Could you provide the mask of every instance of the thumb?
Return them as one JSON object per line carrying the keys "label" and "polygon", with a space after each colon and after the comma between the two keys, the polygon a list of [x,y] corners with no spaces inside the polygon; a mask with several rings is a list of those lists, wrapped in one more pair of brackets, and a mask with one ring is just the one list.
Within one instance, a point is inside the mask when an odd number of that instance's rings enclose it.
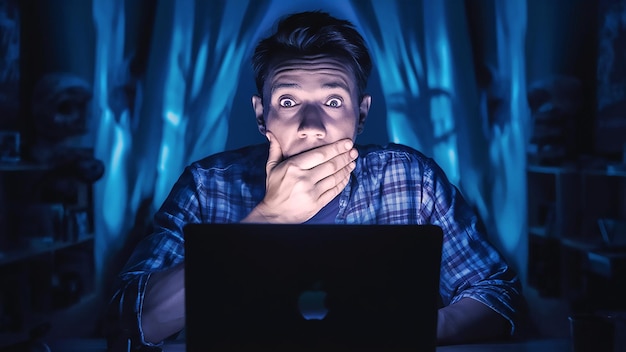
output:
{"label": "thumb", "polygon": [[269,130],[266,134],[266,136],[270,143],[268,159],[266,165],[266,173],[269,174],[271,170],[283,160],[282,155],[282,150],[279,143],[275,137]]}

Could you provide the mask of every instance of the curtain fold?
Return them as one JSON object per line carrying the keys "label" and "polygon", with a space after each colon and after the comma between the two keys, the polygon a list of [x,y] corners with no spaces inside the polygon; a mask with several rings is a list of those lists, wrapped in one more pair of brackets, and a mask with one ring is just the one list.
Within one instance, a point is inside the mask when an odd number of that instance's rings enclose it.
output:
{"label": "curtain fold", "polygon": [[507,256],[512,259],[524,283],[526,278],[527,248],[528,244],[526,227],[527,211],[526,148],[531,122],[526,93],[525,49],[526,37],[527,8],[525,2],[495,1],[495,17],[497,38],[496,45],[501,92],[505,102],[502,113],[509,118],[493,119],[502,123],[492,124],[492,134],[489,139],[490,147],[491,172],[495,175],[492,194],[490,212],[496,225],[500,246]]}
{"label": "curtain fold", "polygon": [[[383,98],[374,102],[385,105],[388,140],[409,145],[434,158],[479,212],[494,240],[507,256],[517,258],[524,239],[525,209],[524,149],[528,116],[525,98],[524,69],[525,1],[503,1],[487,0],[476,2],[425,0],[419,1],[357,0],[321,0],[313,4],[303,0],[234,1],[158,0],[149,36],[131,43],[124,19],[138,14],[127,12],[124,0],[93,0],[93,14],[98,36],[94,83],[94,101],[97,118],[96,157],[105,162],[107,171],[95,192],[98,263],[103,268],[107,256],[120,249],[141,213],[138,209],[148,201],[151,213],[160,205],[185,165],[204,156],[224,150],[233,126],[232,112],[235,104],[250,104],[249,100],[234,101],[241,82],[253,78],[243,74],[254,45],[279,16],[295,11],[321,9],[354,22],[368,41],[380,80]],[[494,29],[479,52],[469,33],[474,22],[467,18],[470,5],[491,9],[485,19]],[[494,93],[481,84],[474,71],[481,59],[488,63],[499,88],[497,94],[504,106],[495,120],[487,106]],[[138,57],[134,49],[140,41],[149,41],[148,58],[143,72],[132,71],[130,63]],[[253,124],[252,107],[248,121]],[[525,266],[517,262],[518,270]]]}
{"label": "curtain fold", "polygon": [[125,14],[122,0],[101,1],[95,0],[93,4],[93,14],[96,33],[96,44],[93,111],[98,118],[94,119],[96,135],[95,134],[94,156],[106,165],[106,171],[102,179],[94,185],[94,223],[96,231],[95,238],[95,254],[96,284],[100,289],[108,254],[119,250],[119,237],[124,226],[123,215],[127,211],[128,197],[128,183],[133,181],[133,177],[127,173],[127,158],[132,142],[129,127],[129,112],[120,105],[111,104],[111,88],[119,84],[120,76],[126,65],[124,57],[125,31]]}

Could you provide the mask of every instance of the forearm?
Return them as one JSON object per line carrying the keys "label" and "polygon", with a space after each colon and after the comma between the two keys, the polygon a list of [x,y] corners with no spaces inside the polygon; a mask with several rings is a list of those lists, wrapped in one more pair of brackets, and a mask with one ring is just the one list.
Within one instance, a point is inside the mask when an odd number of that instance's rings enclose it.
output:
{"label": "forearm", "polygon": [[148,281],[142,309],[141,325],[143,332],[145,341],[153,343],[158,343],[170,336],[184,329],[185,316],[184,265],[180,264],[165,271],[156,273],[151,275]]}
{"label": "forearm", "polygon": [[448,306],[439,309],[438,314],[437,339],[440,345],[465,343],[482,340],[502,338],[508,335],[511,328],[510,323],[502,316],[484,304],[471,298],[463,298],[457,302]]}

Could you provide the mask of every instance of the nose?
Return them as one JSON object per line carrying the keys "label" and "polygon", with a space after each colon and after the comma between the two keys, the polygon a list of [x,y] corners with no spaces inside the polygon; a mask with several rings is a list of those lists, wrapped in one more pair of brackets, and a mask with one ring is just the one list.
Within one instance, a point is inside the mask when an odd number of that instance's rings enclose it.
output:
{"label": "nose", "polygon": [[323,112],[319,109],[313,106],[303,106],[300,110],[300,124],[298,130],[298,134],[299,138],[313,138],[322,139],[326,137],[326,132],[323,121]]}

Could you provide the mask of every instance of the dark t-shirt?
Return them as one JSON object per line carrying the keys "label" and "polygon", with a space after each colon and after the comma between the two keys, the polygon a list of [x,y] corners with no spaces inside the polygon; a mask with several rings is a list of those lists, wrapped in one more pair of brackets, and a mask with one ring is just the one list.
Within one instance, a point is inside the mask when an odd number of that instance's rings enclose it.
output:
{"label": "dark t-shirt", "polygon": [[329,203],[325,206],[316,214],[310,219],[303,224],[330,224],[335,223],[335,219],[338,213],[339,209],[339,194]]}

